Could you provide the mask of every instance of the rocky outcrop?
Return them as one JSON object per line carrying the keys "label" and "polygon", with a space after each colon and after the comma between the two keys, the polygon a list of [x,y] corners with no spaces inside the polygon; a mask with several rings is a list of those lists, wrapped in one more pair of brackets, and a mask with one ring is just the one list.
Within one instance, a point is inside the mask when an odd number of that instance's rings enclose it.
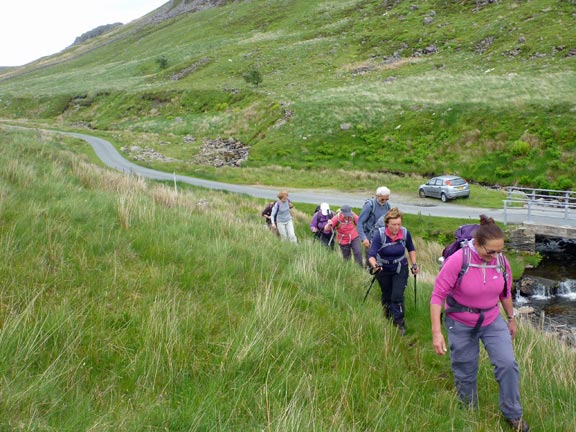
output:
{"label": "rocky outcrop", "polygon": [[[192,161],[184,161],[174,158],[166,156],[153,148],[149,147],[143,148],[135,145],[126,147],[121,147],[121,151],[127,154],[131,160],[139,162],[181,162],[212,166],[217,167],[237,167],[244,161],[248,159],[249,151],[249,147],[232,137],[225,139],[220,138],[212,139],[204,139],[199,151]],[[196,138],[192,136],[186,136],[183,140],[185,144],[195,143]]]}
{"label": "rocky outcrop", "polygon": [[77,37],[73,43],[72,46],[79,44],[88,40],[94,38],[111,31],[118,27],[122,26],[122,23],[118,22],[113,24],[102,25],[82,34],[82,35]]}
{"label": "rocky outcrop", "polygon": [[196,71],[200,68],[210,63],[211,59],[208,57],[204,57],[198,61],[174,74],[171,77],[172,80],[179,80]]}
{"label": "rocky outcrop", "polygon": [[181,162],[180,160],[166,156],[154,149],[149,147],[143,148],[139,146],[132,146],[128,147],[122,147],[121,151],[128,154],[131,159],[135,161],[146,162],[158,161],[163,162]]}
{"label": "rocky outcrop", "polygon": [[205,139],[199,153],[195,158],[194,163],[204,165],[208,165],[216,167],[233,166],[240,166],[242,162],[248,159],[249,151],[250,147],[233,138],[224,139],[218,138],[214,140]]}
{"label": "rocky outcrop", "polygon": [[537,294],[549,296],[554,295],[558,292],[559,282],[552,280],[534,276],[529,276],[525,275],[515,283],[515,289],[519,291],[522,296],[531,296]]}
{"label": "rocky outcrop", "polygon": [[159,9],[152,15],[145,18],[145,21],[149,23],[158,23],[167,19],[173,18],[186,13],[197,12],[211,8],[224,5],[231,3],[239,3],[246,0],[171,0]]}

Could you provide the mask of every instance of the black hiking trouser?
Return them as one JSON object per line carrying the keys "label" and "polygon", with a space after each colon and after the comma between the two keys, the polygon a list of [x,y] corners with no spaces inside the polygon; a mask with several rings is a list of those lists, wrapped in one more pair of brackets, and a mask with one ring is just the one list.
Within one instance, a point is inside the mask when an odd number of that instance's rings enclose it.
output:
{"label": "black hiking trouser", "polygon": [[[320,230],[320,234],[316,234],[316,239],[323,245],[333,250],[334,248],[335,243],[335,239],[332,239],[332,233],[325,233],[321,231]],[[332,242],[330,243],[331,238]]]}
{"label": "black hiking trouser", "polygon": [[404,293],[407,285],[409,274],[407,262],[402,264],[399,272],[382,270],[375,274],[381,288],[382,294],[381,300],[384,311],[388,317],[392,318],[395,325],[404,325]]}

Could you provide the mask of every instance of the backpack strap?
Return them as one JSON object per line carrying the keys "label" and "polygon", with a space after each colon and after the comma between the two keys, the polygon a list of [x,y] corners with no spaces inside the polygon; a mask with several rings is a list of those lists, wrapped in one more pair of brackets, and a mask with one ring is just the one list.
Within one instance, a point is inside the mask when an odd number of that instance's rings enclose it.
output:
{"label": "backpack strap", "polygon": [[320,223],[324,223],[324,227],[328,221],[332,219],[334,215],[332,211],[330,210],[328,211],[326,215],[322,215],[319,209],[316,213],[316,228],[320,229]]}
{"label": "backpack strap", "polygon": [[475,335],[481,327],[485,317],[485,312],[486,312],[498,306],[498,304],[488,308],[471,308],[463,305],[457,302],[451,294],[446,297],[446,303],[449,307],[445,309],[445,313],[464,312],[468,312],[472,313],[479,314],[479,317],[472,331],[472,334]]}
{"label": "backpack strap", "polygon": [[[364,202],[364,206],[368,205],[370,202],[370,212],[366,220],[367,221],[369,221],[375,218],[375,202],[376,198],[374,197],[368,199]],[[376,222],[376,220],[374,220],[374,225]]]}
{"label": "backpack strap", "polygon": [[456,283],[453,289],[457,289],[460,285],[463,277],[467,272],[469,268],[471,259],[471,251],[469,246],[467,242],[462,245],[463,255],[462,264],[458,276]]}
{"label": "backpack strap", "polygon": [[399,240],[393,242],[389,242],[387,241],[388,237],[386,235],[385,227],[380,227],[378,228],[381,238],[382,244],[378,252],[384,248],[391,246],[401,242],[405,249],[406,245],[407,229],[404,227],[400,227],[402,228],[403,238]]}
{"label": "backpack strap", "polygon": [[377,250],[376,259],[378,266],[383,265],[397,264],[396,273],[399,273],[401,269],[401,264],[405,258],[404,254],[397,258],[389,260],[383,259],[380,255],[380,251],[388,247],[401,243],[405,250],[406,246],[406,242],[407,230],[405,227],[402,227],[403,239],[392,242],[387,241],[388,237],[386,236],[385,227],[378,227],[382,243],[381,247]]}
{"label": "backpack strap", "polygon": [[501,269],[503,275],[504,281],[504,287],[502,293],[503,297],[507,297],[508,293],[508,275],[507,270],[506,259],[502,254],[498,254],[497,257],[498,263]]}

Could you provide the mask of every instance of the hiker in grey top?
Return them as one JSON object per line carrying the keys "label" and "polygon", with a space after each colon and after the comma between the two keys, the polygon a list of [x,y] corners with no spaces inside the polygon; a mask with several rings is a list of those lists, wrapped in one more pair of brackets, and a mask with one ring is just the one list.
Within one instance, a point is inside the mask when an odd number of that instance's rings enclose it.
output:
{"label": "hiker in grey top", "polygon": [[377,231],[376,222],[380,219],[384,217],[391,208],[389,203],[390,189],[384,186],[380,186],[376,191],[375,197],[366,200],[359,216],[357,228],[361,241],[365,248],[366,262],[368,266],[368,253],[374,233]]}
{"label": "hiker in grey top", "polygon": [[278,199],[272,210],[271,217],[272,220],[271,229],[277,229],[282,240],[288,240],[293,243],[297,242],[290,210],[293,206],[288,197],[288,192],[283,190],[277,194]]}

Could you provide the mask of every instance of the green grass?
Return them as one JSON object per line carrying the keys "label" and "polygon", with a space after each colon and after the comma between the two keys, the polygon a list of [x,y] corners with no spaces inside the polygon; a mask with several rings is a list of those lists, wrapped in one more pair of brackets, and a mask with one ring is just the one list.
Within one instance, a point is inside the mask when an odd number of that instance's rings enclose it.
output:
{"label": "green grass", "polygon": [[[281,243],[267,232],[259,215],[264,201],[182,186],[178,195],[169,187],[104,170],[83,141],[41,133],[3,131],[0,135],[0,371],[0,430],[117,431],[169,430],[364,431],[370,430],[493,431],[507,430],[498,412],[497,387],[485,354],[479,374],[480,408],[476,413],[459,409],[453,390],[449,360],[432,353],[427,305],[440,251],[460,221],[407,215],[404,222],[416,237],[420,274],[415,308],[412,282],[406,294],[408,337],[401,339],[382,317],[376,286],[365,305],[362,301],[370,276],[313,244],[307,225],[314,206],[296,203],[297,246]],[[87,132],[107,138],[117,146],[146,145],[185,164],[155,164],[157,168],[229,182],[345,191],[368,197],[383,183],[398,195],[416,195],[417,186],[426,175],[455,172],[474,182],[573,188],[574,138],[574,57],[565,55],[576,46],[572,4],[547,0],[493,3],[475,10],[477,1],[399,3],[370,0],[254,0],[187,15],[152,26],[131,25],[27,66],[0,70],[0,118],[13,123]],[[534,430],[575,431],[574,353],[522,322],[516,346],[526,418]],[[249,162],[240,169],[216,169],[190,163],[203,138],[234,136],[252,147]],[[473,185],[472,198],[459,204],[501,208],[501,194]],[[257,88],[246,84],[241,73],[258,69],[265,80]],[[514,276],[522,272],[522,258],[513,259]],[[170,79],[191,66],[193,70],[181,80]],[[433,25],[422,25],[433,9],[436,13]],[[438,54],[417,54],[434,44]],[[159,68],[158,57],[166,57],[167,68]],[[185,136],[196,136],[195,144],[185,144]]]}
{"label": "green grass", "polygon": [[[364,271],[312,243],[307,226],[311,214],[296,202],[295,216],[299,245],[283,244],[267,232],[259,215],[263,201],[187,187],[177,194],[170,188],[99,168],[88,161],[77,141],[48,134],[4,130],[0,137],[0,247],[4,256],[0,263],[0,371],[0,430],[117,431],[166,430],[175,431],[230,430],[308,431],[425,430],[492,431],[507,430],[498,414],[497,391],[488,359],[483,355],[479,378],[481,408],[475,412],[461,411],[454,395],[448,358],[435,356],[431,344],[427,303],[441,245],[420,234],[428,223],[430,231],[448,229],[448,220],[407,218],[406,224],[415,234],[423,272],[419,278],[415,308],[412,281],[406,293],[408,336],[401,339],[381,315],[376,286],[365,305],[361,301],[370,279]],[[535,430],[573,431],[575,414],[574,352],[523,324],[515,345],[522,378],[522,394],[526,418]]]}

